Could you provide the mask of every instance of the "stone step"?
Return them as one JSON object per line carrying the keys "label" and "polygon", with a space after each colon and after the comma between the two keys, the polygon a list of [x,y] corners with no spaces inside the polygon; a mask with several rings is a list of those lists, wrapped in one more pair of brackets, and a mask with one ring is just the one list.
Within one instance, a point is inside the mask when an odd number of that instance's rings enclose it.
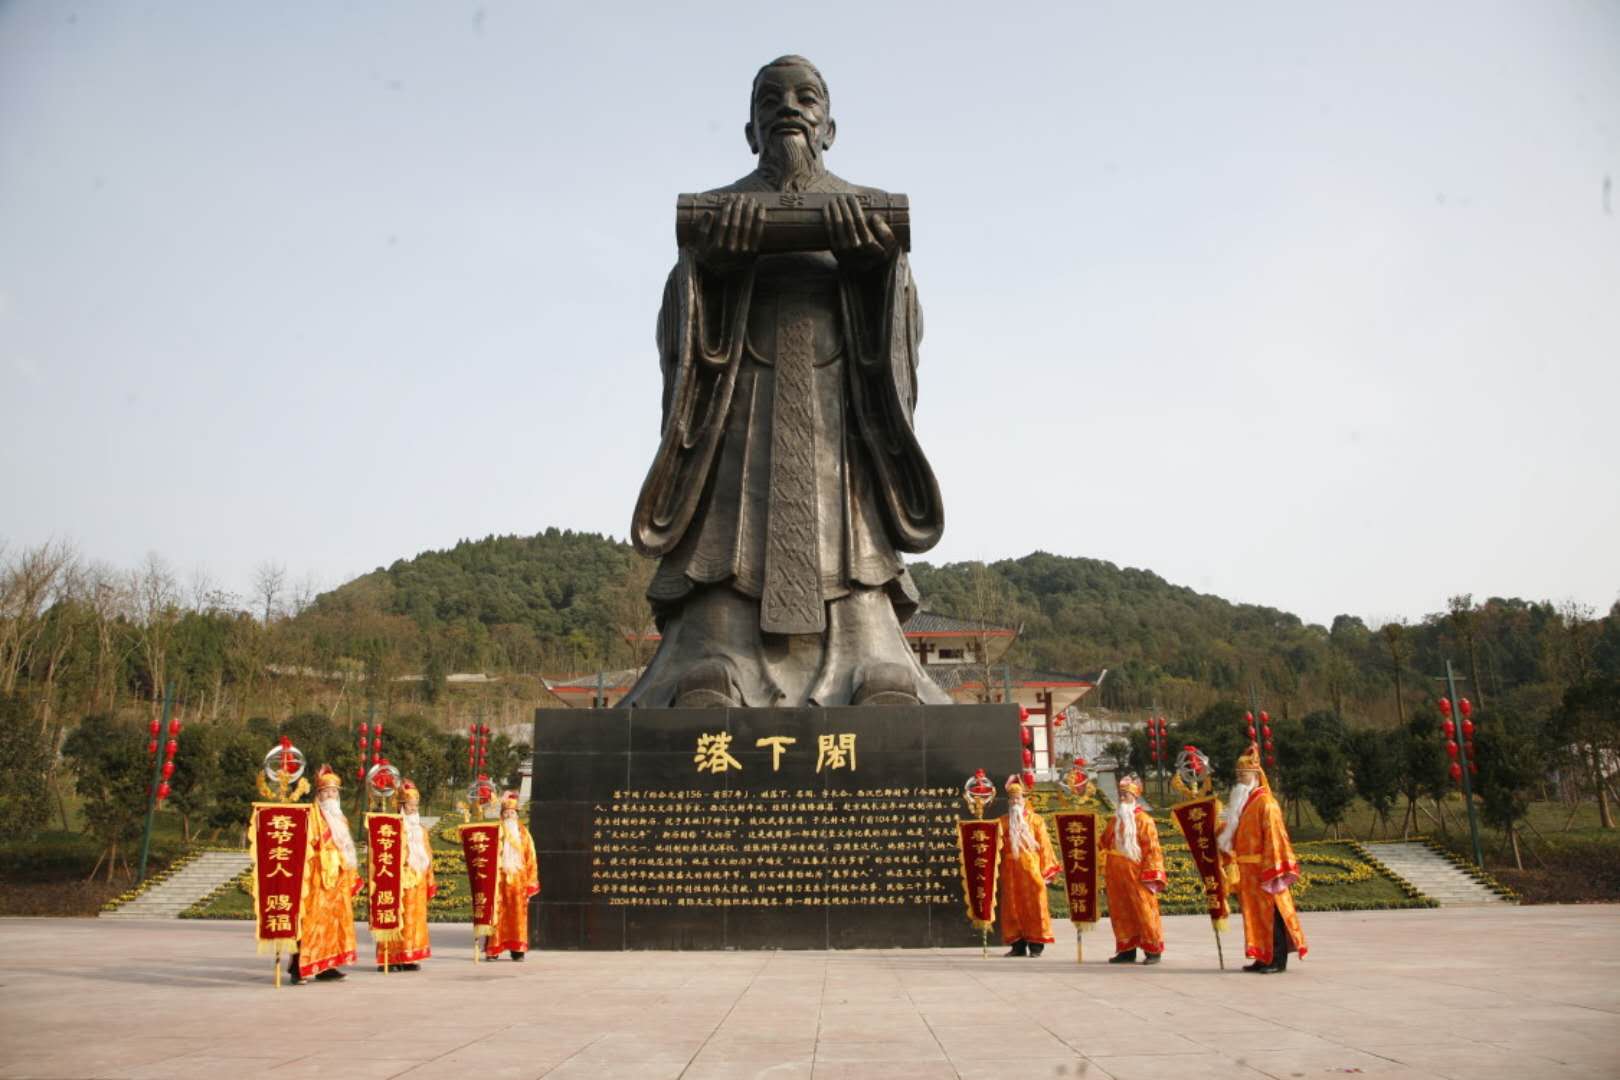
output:
{"label": "stone step", "polygon": [[209,851],[201,853],[164,880],[154,885],[143,894],[111,911],[102,913],[100,917],[115,919],[154,919],[177,918],[180,913],[222,885],[228,883],[250,867],[250,857],[246,851]]}
{"label": "stone step", "polygon": [[1394,874],[1442,906],[1471,906],[1505,902],[1502,897],[1423,844],[1391,841],[1366,843],[1367,850]]}

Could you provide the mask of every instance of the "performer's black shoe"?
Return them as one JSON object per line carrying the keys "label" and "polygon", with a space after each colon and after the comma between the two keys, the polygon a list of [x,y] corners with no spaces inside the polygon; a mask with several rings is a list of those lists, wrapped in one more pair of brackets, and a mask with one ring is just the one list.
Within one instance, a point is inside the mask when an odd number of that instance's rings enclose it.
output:
{"label": "performer's black shoe", "polygon": [[1024,957],[1028,955],[1027,944],[1025,940],[1020,939],[1012,943],[1009,950],[1003,957]]}
{"label": "performer's black shoe", "polygon": [[340,981],[346,978],[346,974],[335,968],[320,972],[313,977],[319,981]]}
{"label": "performer's black shoe", "polygon": [[1137,956],[1137,952],[1135,948],[1123,951],[1117,954],[1107,962],[1111,964],[1132,964],[1136,962]]}
{"label": "performer's black shoe", "polygon": [[1028,947],[1028,955],[1033,958],[1040,957],[1044,950],[1044,943],[1038,942],[1029,942]]}
{"label": "performer's black shoe", "polygon": [[1144,965],[1155,965],[1161,963],[1161,954],[1145,953],[1143,961]]}
{"label": "performer's black shoe", "polygon": [[298,984],[304,981],[299,971],[298,958],[298,953],[290,954],[288,969],[289,981],[294,984]]}
{"label": "performer's black shoe", "polygon": [[522,962],[526,956],[525,952],[513,950],[510,954],[511,958],[514,962]]}
{"label": "performer's black shoe", "polygon": [[1270,965],[1264,964],[1257,960],[1243,967],[1242,971],[1254,973],[1265,973]]}
{"label": "performer's black shoe", "polygon": [[416,971],[420,970],[420,964],[413,962],[398,965],[397,970],[408,971]]}

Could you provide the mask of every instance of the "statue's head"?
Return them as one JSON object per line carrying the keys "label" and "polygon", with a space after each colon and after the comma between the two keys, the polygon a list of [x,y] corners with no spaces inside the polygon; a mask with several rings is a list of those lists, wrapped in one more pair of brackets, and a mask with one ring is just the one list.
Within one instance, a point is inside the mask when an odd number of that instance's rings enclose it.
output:
{"label": "statue's head", "polygon": [[818,168],[822,154],[832,146],[837,128],[830,114],[829,96],[825,79],[811,62],[801,56],[787,55],[770,61],[757,72],[753,82],[750,106],[750,120],[744,129],[751,151],[762,156],[765,166],[791,172]]}

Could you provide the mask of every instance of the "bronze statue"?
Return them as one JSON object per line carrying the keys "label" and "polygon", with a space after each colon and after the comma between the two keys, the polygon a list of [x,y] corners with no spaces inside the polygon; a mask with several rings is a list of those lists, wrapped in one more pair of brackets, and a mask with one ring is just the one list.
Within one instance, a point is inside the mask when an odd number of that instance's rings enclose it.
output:
{"label": "bronze statue", "polygon": [[783,56],[762,67],[754,79],[746,138],[760,167],[728,187],[678,199],[678,261],[666,284],[656,330],[663,378],[663,437],[636,504],[631,537],[638,551],[661,561],[647,593],[662,635],[659,650],[623,704],[638,706],[768,706],[951,703],[918,663],[900,628],[917,606],[917,592],[899,553],[928,551],[942,535],[943,513],[938,485],[911,427],[922,320],[907,259],[910,219],[906,197],[848,183],[827,171],[823,159],[836,134],[824,77],[803,57]]}

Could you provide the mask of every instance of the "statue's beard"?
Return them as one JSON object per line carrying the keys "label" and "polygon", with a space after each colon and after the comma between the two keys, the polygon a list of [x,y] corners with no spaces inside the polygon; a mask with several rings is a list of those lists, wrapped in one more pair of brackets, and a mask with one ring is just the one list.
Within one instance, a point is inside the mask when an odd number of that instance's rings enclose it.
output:
{"label": "statue's beard", "polygon": [[823,170],[820,158],[820,149],[803,133],[790,130],[772,136],[765,141],[762,152],[761,172],[782,191],[801,191],[807,183],[821,174]]}

